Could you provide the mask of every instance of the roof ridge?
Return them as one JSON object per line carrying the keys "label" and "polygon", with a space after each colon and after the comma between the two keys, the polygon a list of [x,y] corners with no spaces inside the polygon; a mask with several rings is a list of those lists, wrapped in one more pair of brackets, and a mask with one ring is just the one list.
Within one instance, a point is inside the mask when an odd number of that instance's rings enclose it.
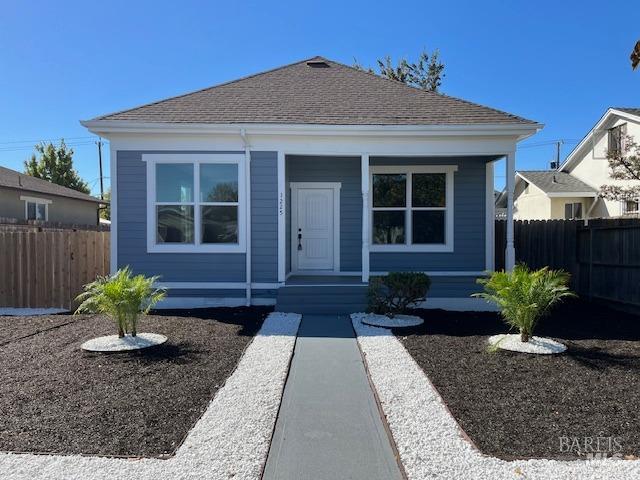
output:
{"label": "roof ridge", "polygon": [[520,120],[531,123],[538,123],[538,122],[504,111],[478,103],[445,94],[441,92],[423,89],[400,81],[383,76],[367,70],[361,69],[332,60],[325,59],[325,61],[336,64],[340,66],[348,68],[360,73],[364,73],[379,79],[392,82],[397,85],[400,85],[418,92],[421,92],[425,94],[438,96],[462,102],[474,106],[483,108]]}
{"label": "roof ridge", "polygon": [[127,108],[101,115],[92,119],[92,121],[105,119],[106,117],[136,110],[142,108],[154,105],[171,100],[177,99],[201,92],[235,83],[261,75],[271,73],[286,68],[303,63],[316,59],[321,59],[325,61],[330,61],[323,57],[318,55],[301,60],[283,65],[230,80],[173,96]]}

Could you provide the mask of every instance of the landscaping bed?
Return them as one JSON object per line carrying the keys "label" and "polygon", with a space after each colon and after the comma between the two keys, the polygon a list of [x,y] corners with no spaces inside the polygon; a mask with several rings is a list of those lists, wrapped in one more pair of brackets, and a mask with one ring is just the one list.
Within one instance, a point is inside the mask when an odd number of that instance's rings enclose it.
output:
{"label": "landscaping bed", "polygon": [[244,351],[261,325],[270,308],[243,308],[161,312],[141,319],[138,331],[159,333],[168,336],[167,344],[134,353],[98,354],[80,351],[80,343],[91,338],[114,333],[114,322],[101,315],[34,317],[0,317],[0,412],[0,451],[152,457],[172,455],[204,411],[215,394],[234,370]]}
{"label": "landscaping bed", "polygon": [[[585,438],[590,438],[594,449],[598,439],[616,438],[620,446],[609,449],[604,439],[599,442],[606,455],[640,456],[640,317],[579,301],[571,301],[559,307],[539,324],[536,334],[556,339],[568,345],[567,353],[556,355],[536,355],[503,351],[489,353],[487,349],[488,336],[508,331],[497,314],[476,312],[449,312],[438,310],[420,310],[413,312],[426,319],[423,325],[394,332],[414,359],[425,372],[464,431],[483,453],[504,459],[544,458],[567,459],[584,458],[590,449],[585,443]],[[562,438],[569,438],[574,447],[568,452],[561,446]],[[574,439],[578,439],[580,446],[579,453]]]}

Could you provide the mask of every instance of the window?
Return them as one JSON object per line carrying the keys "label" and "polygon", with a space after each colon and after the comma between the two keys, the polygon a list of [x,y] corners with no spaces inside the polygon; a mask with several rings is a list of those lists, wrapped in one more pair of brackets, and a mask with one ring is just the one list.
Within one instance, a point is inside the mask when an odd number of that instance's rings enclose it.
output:
{"label": "window", "polygon": [[611,154],[619,154],[623,152],[624,148],[624,140],[626,133],[627,124],[622,124],[608,130],[608,152]]}
{"label": "window", "polygon": [[21,196],[20,199],[25,202],[25,219],[27,220],[48,221],[48,205],[52,203],[52,200],[31,197]]}
{"label": "window", "polygon": [[372,166],[371,171],[372,208],[371,221],[371,251],[453,251],[453,172],[458,168],[454,166]]}
{"label": "window", "polygon": [[623,214],[638,214],[639,212],[639,202],[636,200],[625,200],[627,201],[623,201]]}
{"label": "window", "polygon": [[578,219],[582,219],[582,203],[565,203],[565,220]]}
{"label": "window", "polygon": [[244,234],[244,155],[205,155],[195,154],[175,155],[154,155],[142,156],[147,163],[148,207],[147,243],[149,252],[243,252],[245,247]]}

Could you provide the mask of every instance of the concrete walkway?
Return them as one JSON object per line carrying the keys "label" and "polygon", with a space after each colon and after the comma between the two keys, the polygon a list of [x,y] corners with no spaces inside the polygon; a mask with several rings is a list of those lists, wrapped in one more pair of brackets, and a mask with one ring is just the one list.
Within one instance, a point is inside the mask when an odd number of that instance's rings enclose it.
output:
{"label": "concrete walkway", "polygon": [[263,477],[266,480],[331,480],[338,479],[389,480],[403,479],[371,390],[350,321],[347,317],[332,315],[304,315],[299,331],[293,359]]}

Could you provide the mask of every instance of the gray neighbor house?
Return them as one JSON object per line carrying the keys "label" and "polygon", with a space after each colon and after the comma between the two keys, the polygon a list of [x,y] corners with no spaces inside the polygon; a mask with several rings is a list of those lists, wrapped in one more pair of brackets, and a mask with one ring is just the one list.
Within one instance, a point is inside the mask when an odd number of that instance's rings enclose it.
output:
{"label": "gray neighbor house", "polygon": [[[485,302],[468,296],[478,290],[475,280],[494,266],[494,162],[505,158],[508,198],[507,216],[513,216],[513,186],[516,144],[542,128],[536,122],[470,102],[418,89],[320,57],[316,57],[209,88],[81,122],[91,132],[110,139],[112,191],[112,271],[129,264],[135,272],[161,276],[161,283],[169,289],[165,307],[275,305],[277,309],[320,313],[326,308],[348,312],[363,308],[369,278],[393,271],[427,272],[433,280],[426,306],[454,309],[486,309]],[[514,265],[513,229],[507,228],[506,267]]]}
{"label": "gray neighbor house", "polygon": [[3,222],[12,221],[22,222],[33,221],[79,226],[90,225],[95,226],[99,224],[99,207],[107,202],[78,191],[21,173],[4,167],[0,167],[0,218]]}

